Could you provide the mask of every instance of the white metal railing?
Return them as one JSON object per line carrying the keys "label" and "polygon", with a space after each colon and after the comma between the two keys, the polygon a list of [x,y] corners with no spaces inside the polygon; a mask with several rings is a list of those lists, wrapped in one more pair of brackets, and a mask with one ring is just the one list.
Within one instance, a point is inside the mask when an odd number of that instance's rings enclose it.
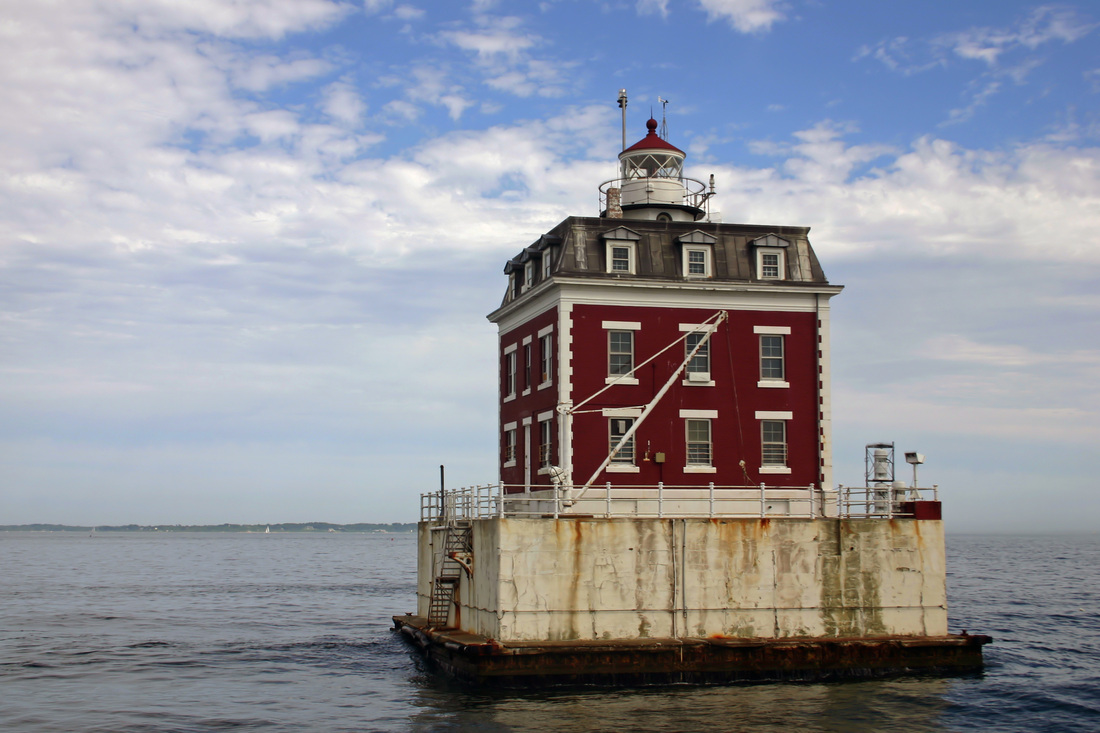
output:
{"label": "white metal railing", "polygon": [[938,501],[938,488],[850,487],[839,486],[837,490],[823,490],[813,484],[806,486],[771,486],[667,485],[594,485],[580,498],[572,497],[572,486],[560,488],[501,484],[495,483],[421,494],[421,521],[451,521],[498,517],[546,517],[573,516],[598,517],[776,517],[799,518],[837,517],[850,518],[890,518],[912,516],[912,501]]}
{"label": "white metal railing", "polygon": [[487,484],[421,495],[421,521],[463,520],[493,517],[550,517],[582,515],[588,517],[781,517],[811,518],[837,515],[836,491],[823,491],[817,486],[757,486],[679,485],[613,485],[608,484],[590,486],[581,496],[578,489],[498,484]]}
{"label": "white metal railing", "polygon": [[838,486],[840,516],[848,518],[883,518],[904,517],[912,515],[911,503],[917,501],[938,501],[938,484],[930,488],[916,487],[896,488],[891,486],[852,487]]}

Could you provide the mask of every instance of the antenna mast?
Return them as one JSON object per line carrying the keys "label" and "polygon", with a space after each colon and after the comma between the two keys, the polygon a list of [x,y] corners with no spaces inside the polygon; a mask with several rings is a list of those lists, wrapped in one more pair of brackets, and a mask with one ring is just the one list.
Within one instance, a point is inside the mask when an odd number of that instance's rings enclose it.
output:
{"label": "antenna mast", "polygon": [[618,104],[622,110],[622,150],[626,151],[626,119],[627,97],[627,93],[626,89],[619,89]]}
{"label": "antenna mast", "polygon": [[667,117],[667,106],[670,101],[659,96],[658,100],[662,107],[662,119],[659,131],[659,136],[666,141],[668,140]]}

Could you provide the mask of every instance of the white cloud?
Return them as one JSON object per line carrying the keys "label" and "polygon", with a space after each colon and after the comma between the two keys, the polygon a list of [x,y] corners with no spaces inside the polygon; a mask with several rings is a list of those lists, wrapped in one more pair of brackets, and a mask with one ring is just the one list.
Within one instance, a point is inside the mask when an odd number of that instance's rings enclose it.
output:
{"label": "white cloud", "polygon": [[367,108],[360,95],[356,86],[348,81],[341,81],[330,84],[322,91],[324,112],[328,115],[344,125],[354,127],[359,124]]}
{"label": "white cloud", "polygon": [[753,150],[783,157],[777,168],[730,170],[712,165],[704,173],[717,173],[722,210],[748,221],[813,221],[819,239],[824,233],[834,253],[885,251],[913,247],[932,255],[984,256],[1046,262],[1100,263],[1100,250],[1091,244],[1100,221],[1100,148],[1062,148],[1041,143],[1022,144],[1007,151],[966,150],[946,140],[925,137],[913,142],[906,151],[875,145],[849,145],[842,142],[842,131],[828,122],[797,134],[793,144],[760,143]]}
{"label": "white cloud", "polygon": [[776,23],[785,19],[786,4],[778,0],[698,0],[700,7],[706,12],[709,20],[726,20],[738,31],[744,33],[756,33],[768,31]]}

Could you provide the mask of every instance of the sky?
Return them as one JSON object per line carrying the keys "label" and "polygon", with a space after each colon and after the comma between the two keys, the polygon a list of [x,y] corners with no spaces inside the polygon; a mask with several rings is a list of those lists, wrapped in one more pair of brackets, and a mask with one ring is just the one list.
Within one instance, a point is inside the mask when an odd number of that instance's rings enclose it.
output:
{"label": "sky", "polygon": [[726,222],[806,226],[829,280],[846,288],[832,303],[835,480],[861,485],[865,444],[883,441],[926,454],[920,482],[939,484],[948,532],[1100,531],[1100,242],[1100,7],[1083,2],[1049,5],[1020,1],[708,0],[395,2],[388,0],[45,0],[0,8],[0,510],[0,523],[416,522],[421,493],[437,489],[442,464],[449,488],[496,480],[495,329],[484,317],[501,303],[504,262],[568,215],[596,216],[599,183],[614,177],[622,136],[618,89],[628,89],[628,144],[644,136],[646,118],[666,112],[669,141],[688,152],[687,175],[718,184],[713,207]]}

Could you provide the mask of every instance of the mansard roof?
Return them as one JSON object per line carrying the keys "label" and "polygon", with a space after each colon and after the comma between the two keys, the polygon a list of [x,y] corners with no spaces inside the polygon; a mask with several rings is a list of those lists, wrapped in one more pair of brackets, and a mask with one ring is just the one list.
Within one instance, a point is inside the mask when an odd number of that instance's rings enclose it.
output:
{"label": "mansard roof", "polygon": [[[550,257],[549,277],[610,281],[700,282],[698,277],[688,278],[683,271],[684,246],[711,247],[713,264],[705,281],[720,283],[748,283],[783,286],[823,286],[829,283],[808,238],[809,227],[699,222],[682,222],[584,217],[569,217],[510,260],[504,269],[506,273],[516,272],[532,257]],[[756,248],[781,248],[786,251],[782,279],[761,279],[757,271]],[[633,273],[611,272],[607,260],[611,243],[634,247]],[[505,304],[522,296],[527,289],[517,287],[509,290],[504,299]],[[537,286],[543,279],[543,269],[540,265]]]}

